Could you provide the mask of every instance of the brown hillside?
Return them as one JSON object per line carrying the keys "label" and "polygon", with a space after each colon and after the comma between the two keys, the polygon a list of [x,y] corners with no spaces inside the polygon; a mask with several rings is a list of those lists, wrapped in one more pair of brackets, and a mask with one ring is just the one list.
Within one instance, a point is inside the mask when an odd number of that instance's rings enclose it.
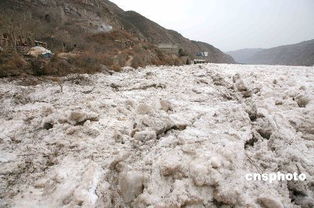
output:
{"label": "brown hillside", "polygon": [[[233,59],[219,50],[208,44],[189,40],[185,38],[177,32],[166,29],[135,12],[131,11],[124,11],[109,1],[93,0],[27,0],[23,1],[13,0],[1,0],[0,5],[1,9],[0,14],[0,43],[3,48],[9,47],[13,48],[20,47],[27,47],[34,46],[35,40],[47,43],[47,47],[55,53],[64,52],[82,52],[98,57],[103,57],[98,62],[115,69],[128,65],[135,67],[153,64],[159,65],[164,64],[175,65],[188,63],[188,59],[194,59],[196,54],[201,51],[208,51],[210,56],[206,57],[207,61],[215,63],[234,63]],[[158,48],[158,44],[166,44],[175,46],[171,53]]]}

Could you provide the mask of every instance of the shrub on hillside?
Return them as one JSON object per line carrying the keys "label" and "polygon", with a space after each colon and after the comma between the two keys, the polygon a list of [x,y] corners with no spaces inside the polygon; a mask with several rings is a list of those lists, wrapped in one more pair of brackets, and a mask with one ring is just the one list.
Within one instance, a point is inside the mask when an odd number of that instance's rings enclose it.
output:
{"label": "shrub on hillside", "polygon": [[64,59],[56,57],[56,56],[49,60],[49,62],[45,65],[41,74],[35,74],[38,75],[51,75],[62,76],[73,73],[83,74],[84,73],[90,74],[95,73],[100,71],[101,65],[101,61],[98,56],[88,53],[84,53],[78,55],[74,57],[69,57],[68,59]]}
{"label": "shrub on hillside", "polygon": [[142,58],[138,56],[134,56],[131,64],[132,67],[135,68],[143,67],[145,64],[143,63],[143,59]]}
{"label": "shrub on hillside", "polygon": [[17,53],[13,51],[12,52],[6,51],[2,51],[4,52],[0,52],[0,77],[17,76],[24,73],[27,73],[27,69],[29,68],[29,64],[26,62],[24,58]]}
{"label": "shrub on hillside", "polygon": [[186,51],[181,48],[180,48],[178,52],[179,56],[179,57],[188,56],[188,53]]}

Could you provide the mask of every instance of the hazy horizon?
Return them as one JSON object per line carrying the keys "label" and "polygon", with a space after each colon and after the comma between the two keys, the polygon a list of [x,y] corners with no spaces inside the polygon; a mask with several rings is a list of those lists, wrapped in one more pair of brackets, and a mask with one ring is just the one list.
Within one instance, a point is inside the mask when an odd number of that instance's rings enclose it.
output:
{"label": "hazy horizon", "polygon": [[197,2],[192,0],[174,0],[170,1],[162,0],[156,1],[134,0],[111,0],[124,10],[133,10],[137,12],[168,29],[176,30],[189,39],[197,40],[206,42],[224,51],[230,51],[249,48],[269,48],[296,43],[308,40],[314,39],[314,0],[262,0],[258,1],[252,0],[198,0]]}

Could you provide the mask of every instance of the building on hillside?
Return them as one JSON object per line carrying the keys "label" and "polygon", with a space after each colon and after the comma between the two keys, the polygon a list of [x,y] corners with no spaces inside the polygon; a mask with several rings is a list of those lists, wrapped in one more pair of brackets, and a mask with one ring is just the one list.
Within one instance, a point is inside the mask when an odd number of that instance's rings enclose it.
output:
{"label": "building on hillside", "polygon": [[193,62],[195,64],[201,64],[208,63],[208,61],[204,59],[194,59]]}
{"label": "building on hillside", "polygon": [[198,52],[196,55],[196,56],[201,57],[208,57],[208,55],[209,53],[205,51],[201,52]]}
{"label": "building on hillside", "polygon": [[209,53],[205,51],[201,51],[201,52],[196,53],[196,56],[197,58],[193,60],[193,63],[195,64],[199,64],[208,63],[209,62],[207,56],[208,58]]}
{"label": "building on hillside", "polygon": [[172,54],[178,54],[179,50],[178,46],[173,44],[170,44],[162,43],[158,45],[158,47],[161,51]]}

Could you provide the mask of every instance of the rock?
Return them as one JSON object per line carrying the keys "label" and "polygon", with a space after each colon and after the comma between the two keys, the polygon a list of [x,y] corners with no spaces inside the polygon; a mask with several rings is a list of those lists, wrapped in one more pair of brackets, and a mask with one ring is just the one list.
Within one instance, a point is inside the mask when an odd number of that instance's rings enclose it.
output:
{"label": "rock", "polygon": [[237,74],[233,77],[234,87],[234,88],[240,92],[244,98],[247,98],[252,96],[252,93],[245,84],[243,80],[241,79],[239,74]]}
{"label": "rock", "polygon": [[144,177],[142,174],[142,173],[135,171],[130,171],[128,172],[122,172],[119,177],[119,189],[123,198],[125,203],[129,203],[131,202],[139,195],[143,192],[144,178]]}
{"label": "rock", "polygon": [[296,101],[299,107],[304,108],[309,104],[310,100],[309,98],[303,95],[300,95],[296,97]]}
{"label": "rock", "polygon": [[211,166],[215,169],[216,169],[220,168],[222,164],[221,165],[221,160],[220,159],[216,157],[212,157],[211,160]]}
{"label": "rock", "polygon": [[259,88],[253,88],[252,91],[252,93],[257,94],[262,90]]}
{"label": "rock", "polygon": [[68,122],[72,124],[73,125],[83,125],[87,120],[96,121],[98,120],[98,115],[94,113],[89,113],[81,111],[73,111],[69,114],[68,118]]}
{"label": "rock", "polygon": [[239,74],[236,74],[235,76],[234,74],[233,81],[235,85],[235,88],[239,91],[241,92],[246,91],[248,91],[248,89],[244,83],[242,79],[241,79]]}
{"label": "rock", "polygon": [[281,100],[277,100],[275,101],[275,105],[279,106],[277,105],[283,105],[283,101]]}
{"label": "rock", "polygon": [[273,129],[269,121],[265,118],[258,118],[253,124],[254,129],[265,139],[269,140],[271,136],[273,133]]}
{"label": "rock", "polygon": [[161,135],[165,133],[169,130],[176,127],[174,123],[170,118],[161,116],[159,117],[154,117],[146,116],[142,118],[140,122],[141,124],[141,129],[149,128],[150,129],[154,131],[155,131],[157,136]]}
{"label": "rock", "polygon": [[54,125],[56,122],[56,117],[53,115],[47,115],[48,114],[50,113],[48,112],[46,112],[47,114],[46,113],[47,116],[43,119],[42,124],[42,128],[46,130],[52,129]]}
{"label": "rock", "polygon": [[190,166],[190,170],[191,178],[192,178],[195,185],[200,187],[206,185],[207,185],[211,182],[209,182],[210,178],[210,175],[208,171],[208,165],[205,163],[201,161],[193,161]]}
{"label": "rock", "polygon": [[172,106],[170,102],[165,100],[162,100],[160,101],[161,109],[167,112],[170,111],[172,111]]}
{"label": "rock", "polygon": [[134,139],[142,141],[156,140],[157,136],[155,131],[142,131],[140,132],[136,132],[133,137],[134,137]]}
{"label": "rock", "polygon": [[53,128],[53,124],[49,122],[45,122],[43,125],[43,128],[47,130],[52,129]]}
{"label": "rock", "polygon": [[36,58],[40,56],[49,57],[50,57],[54,54],[51,51],[43,47],[37,46],[32,48],[31,48],[27,54],[28,55]]}
{"label": "rock", "polygon": [[275,78],[273,81],[273,85],[274,83],[275,85],[279,83],[278,82]]}
{"label": "rock", "polygon": [[86,114],[82,112],[71,112],[69,116],[69,121],[73,123],[73,124],[77,124],[84,121],[85,119],[86,121]]}
{"label": "rock", "polygon": [[154,111],[152,107],[146,104],[141,104],[139,105],[138,105],[137,109],[137,113],[143,115],[153,113]]}
{"label": "rock", "polygon": [[254,101],[250,99],[247,99],[245,102],[245,107],[244,105],[245,110],[248,114],[250,118],[251,121],[255,121],[257,118],[257,109],[256,105]]}
{"label": "rock", "polygon": [[277,201],[276,199],[265,197],[259,197],[257,201],[265,208],[284,208],[284,207],[281,202]]}
{"label": "rock", "polygon": [[248,90],[244,91],[241,92],[244,98],[248,98],[252,96],[252,92]]}
{"label": "rock", "polygon": [[179,155],[175,152],[169,152],[168,154],[164,155],[163,159],[161,161],[160,167],[160,171],[163,176],[170,176],[175,174],[175,173],[180,171],[181,167],[181,159],[180,155]]}
{"label": "rock", "polygon": [[[232,207],[231,205],[236,204],[238,203],[236,202],[240,200],[239,197],[240,195],[238,190],[232,188],[228,189],[222,189],[227,187],[219,187],[219,189],[215,191],[214,192],[214,199],[218,202],[223,204],[230,205]],[[220,189],[222,190],[219,190]]]}
{"label": "rock", "polygon": [[84,171],[82,176],[78,182],[73,193],[72,197],[72,201],[76,204],[84,204],[84,207],[94,207],[97,202],[99,197],[98,196],[96,191],[98,186],[102,183],[106,183],[106,181],[101,181],[103,172],[103,169],[96,163],[92,161],[88,162],[90,163],[82,170]]}

